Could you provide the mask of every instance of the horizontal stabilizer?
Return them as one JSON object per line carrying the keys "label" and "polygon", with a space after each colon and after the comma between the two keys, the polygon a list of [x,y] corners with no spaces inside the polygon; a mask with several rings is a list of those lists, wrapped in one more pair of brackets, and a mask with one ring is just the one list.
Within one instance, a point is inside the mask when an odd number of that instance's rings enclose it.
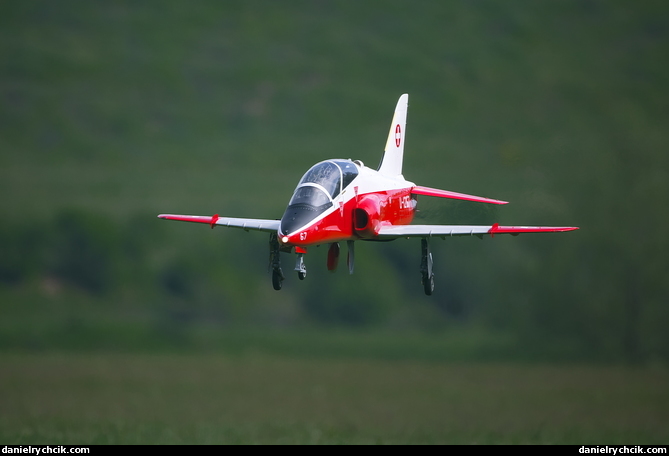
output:
{"label": "horizontal stabilizer", "polygon": [[508,204],[508,202],[494,199],[485,198],[477,196],[454,192],[426,187],[414,186],[411,191],[412,194],[419,195],[433,196],[438,197],[470,201],[497,204]]}
{"label": "horizontal stabilizer", "polygon": [[212,216],[175,215],[171,214],[162,214],[157,216],[162,219],[209,224],[213,229],[216,225],[236,228],[240,228],[246,230],[252,230],[272,232],[276,232],[280,225],[280,220],[251,219],[245,218],[239,218],[219,217],[217,214]]}
{"label": "horizontal stabilizer", "polygon": [[458,236],[481,236],[489,233],[493,238],[495,234],[509,234],[516,235],[524,233],[560,232],[577,230],[579,227],[537,227],[515,226],[501,226],[495,224],[490,226],[450,225],[418,225],[386,226],[381,228],[378,234],[378,238],[383,239],[391,239],[405,237],[435,237]]}

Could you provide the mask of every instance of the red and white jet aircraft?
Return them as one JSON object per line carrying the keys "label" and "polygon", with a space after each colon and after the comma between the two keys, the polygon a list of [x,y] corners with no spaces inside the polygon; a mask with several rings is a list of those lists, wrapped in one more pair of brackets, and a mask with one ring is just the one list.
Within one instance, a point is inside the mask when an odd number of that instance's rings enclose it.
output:
{"label": "red and white jet aircraft", "polygon": [[280,252],[297,252],[296,269],[300,281],[307,277],[303,257],[308,247],[328,243],[327,269],[333,272],[337,266],[341,242],[346,241],[348,246],[348,267],[351,274],[354,267],[354,242],[360,240],[382,241],[414,237],[421,238],[422,259],[420,269],[425,293],[430,296],[434,289],[433,262],[428,240],[432,237],[487,235],[572,231],[578,227],[549,227],[448,225],[410,225],[416,211],[418,195],[422,195],[496,204],[508,204],[504,201],[419,186],[404,179],[402,170],[408,100],[408,94],[403,94],[397,104],[387,140],[383,158],[377,171],[367,167],[359,160],[335,159],[323,161],[310,168],[299,181],[281,220],[233,218],[223,217],[161,214],[158,218],[208,224],[213,228],[218,225],[270,233],[270,262],[274,290],[280,290],[284,276],[280,266]]}

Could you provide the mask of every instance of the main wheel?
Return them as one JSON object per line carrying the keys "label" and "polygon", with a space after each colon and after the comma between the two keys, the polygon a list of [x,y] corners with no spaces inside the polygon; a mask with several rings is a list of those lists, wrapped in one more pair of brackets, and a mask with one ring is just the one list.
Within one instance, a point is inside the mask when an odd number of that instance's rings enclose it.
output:
{"label": "main wheel", "polygon": [[299,280],[304,280],[306,277],[306,271],[304,272],[298,271],[298,276]]}
{"label": "main wheel", "polygon": [[422,282],[424,289],[425,294],[429,296],[433,294],[434,288],[434,275],[432,275],[428,278],[423,276]]}
{"label": "main wheel", "polygon": [[272,277],[272,281],[273,287],[276,291],[281,290],[283,278],[281,272],[277,270],[273,270]]}

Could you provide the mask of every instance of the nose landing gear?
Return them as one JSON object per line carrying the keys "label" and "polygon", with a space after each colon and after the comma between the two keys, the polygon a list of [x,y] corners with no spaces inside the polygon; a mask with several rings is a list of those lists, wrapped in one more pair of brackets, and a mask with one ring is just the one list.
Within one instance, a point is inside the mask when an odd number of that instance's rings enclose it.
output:
{"label": "nose landing gear", "polygon": [[[282,284],[285,279],[283,272],[280,265],[280,252],[282,251],[289,253],[292,249],[288,246],[282,246],[279,241],[277,233],[271,233],[269,241],[269,269],[271,269],[272,277],[272,285],[275,290],[281,290]],[[297,259],[295,269],[300,280],[304,280],[306,278],[307,272],[305,264],[304,265],[303,255],[307,252],[306,249],[300,247],[296,247]]]}
{"label": "nose landing gear", "polygon": [[303,260],[303,252],[298,252],[296,262],[295,271],[297,271],[298,277],[300,280],[304,280],[306,277],[307,272],[306,267]]}

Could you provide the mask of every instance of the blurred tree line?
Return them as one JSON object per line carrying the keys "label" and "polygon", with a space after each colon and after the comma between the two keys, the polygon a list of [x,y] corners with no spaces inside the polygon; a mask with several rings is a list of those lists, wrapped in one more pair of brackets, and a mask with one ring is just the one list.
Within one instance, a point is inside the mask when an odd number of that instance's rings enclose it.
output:
{"label": "blurred tree line", "polygon": [[[325,271],[325,247],[306,256],[310,277],[302,283],[292,273],[294,255],[282,254],[287,286],[279,293],[271,289],[264,234],[220,229],[214,234],[198,225],[175,226],[144,216],[131,217],[124,223],[89,211],[68,209],[38,223],[5,223],[0,236],[0,294],[8,301],[32,288],[28,318],[43,319],[42,311],[56,304],[62,313],[93,323],[107,313],[131,325],[138,320],[165,326],[172,336],[188,326],[217,328],[254,327],[270,329],[320,327],[382,328],[393,331],[446,331],[457,326],[481,327],[515,336],[529,357],[642,361],[666,359],[669,350],[665,331],[667,286],[660,273],[644,275],[629,268],[632,263],[606,264],[595,249],[578,252],[578,242],[543,242],[539,237],[526,239],[520,253],[510,251],[516,238],[503,242],[462,238],[432,241],[436,259],[437,287],[434,297],[423,297],[418,275],[418,244],[403,240],[380,244],[359,242],[357,272],[351,277],[341,268],[335,275]],[[476,273],[483,251],[486,256],[506,259],[492,276],[481,277]],[[24,314],[7,303],[2,307],[6,325]],[[21,346],[20,340],[0,337],[6,347]],[[487,209],[478,214],[485,223]]]}

